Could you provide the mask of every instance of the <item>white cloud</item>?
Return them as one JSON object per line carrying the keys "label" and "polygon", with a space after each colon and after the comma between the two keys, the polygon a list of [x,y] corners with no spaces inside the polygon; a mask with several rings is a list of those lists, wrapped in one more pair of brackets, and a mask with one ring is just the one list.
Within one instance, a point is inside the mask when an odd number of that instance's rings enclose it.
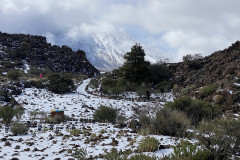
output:
{"label": "white cloud", "polygon": [[[0,31],[11,32],[20,32],[24,31],[33,34],[45,34],[48,32],[57,32],[67,28],[69,37],[76,38],[82,35],[88,34],[105,33],[113,32],[120,29],[127,29],[129,26],[134,28],[141,40],[150,40],[154,42],[148,42],[155,45],[159,44],[159,48],[164,48],[165,51],[168,47],[169,52],[175,51],[175,60],[180,60],[182,55],[193,53],[202,53],[205,55],[209,54],[216,50],[223,49],[239,39],[240,31],[240,13],[238,8],[240,5],[240,1],[236,0],[223,1],[215,0],[204,0],[200,1],[186,0],[137,0],[139,1],[131,0],[88,0],[40,0],[36,1],[30,0],[0,0]],[[134,34],[130,32],[129,34]]]}

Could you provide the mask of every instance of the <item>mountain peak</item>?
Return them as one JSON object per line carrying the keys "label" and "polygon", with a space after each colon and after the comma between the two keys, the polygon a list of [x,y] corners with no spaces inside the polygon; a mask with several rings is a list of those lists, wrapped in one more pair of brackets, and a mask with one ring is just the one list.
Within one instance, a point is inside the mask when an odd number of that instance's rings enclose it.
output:
{"label": "mountain peak", "polygon": [[[69,36],[68,32],[58,33],[59,34],[54,34],[55,38],[55,44],[60,45],[66,45],[71,47],[75,51],[80,49],[86,52],[86,56],[93,65],[99,69],[106,70],[111,70],[120,67],[124,62],[124,58],[123,58],[126,53],[130,51],[132,46],[139,42],[130,37],[128,34],[122,31],[107,33],[101,33],[89,35],[78,36],[78,38],[74,37],[74,38]],[[156,49],[153,49],[141,43],[146,54],[146,60],[151,63],[155,63],[164,60],[162,52]]]}

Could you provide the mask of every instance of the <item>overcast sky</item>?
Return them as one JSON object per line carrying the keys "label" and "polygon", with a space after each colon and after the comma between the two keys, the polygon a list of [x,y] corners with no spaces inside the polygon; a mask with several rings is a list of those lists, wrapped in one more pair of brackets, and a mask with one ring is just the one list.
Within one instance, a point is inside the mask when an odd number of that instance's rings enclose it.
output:
{"label": "overcast sky", "polygon": [[174,61],[181,60],[182,56],[188,54],[201,53],[204,55],[208,55],[217,50],[221,50],[227,47],[239,39],[240,33],[240,0],[147,0],[0,0],[0,31],[11,33],[24,33],[45,35],[49,33],[57,32],[68,28],[71,34],[86,34],[109,33],[121,30],[126,32],[134,38],[145,43],[159,48],[167,54],[172,56]]}

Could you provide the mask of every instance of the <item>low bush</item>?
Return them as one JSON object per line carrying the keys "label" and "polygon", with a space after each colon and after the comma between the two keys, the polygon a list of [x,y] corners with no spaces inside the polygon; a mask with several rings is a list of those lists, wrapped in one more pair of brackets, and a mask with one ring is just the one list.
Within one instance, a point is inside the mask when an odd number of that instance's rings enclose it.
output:
{"label": "low bush", "polygon": [[89,85],[93,87],[94,88],[98,88],[100,84],[100,83],[97,79],[93,78],[92,80],[91,78]]}
{"label": "low bush", "polygon": [[0,107],[0,116],[3,120],[3,123],[8,124],[6,125],[10,124],[13,118],[16,114],[16,111],[13,107],[9,106],[2,106],[4,107]]}
{"label": "low bush", "polygon": [[194,90],[195,86],[196,85],[189,85],[191,86],[187,86],[187,87],[182,89],[180,92],[180,96],[186,96],[187,95]]}
{"label": "low bush", "polygon": [[187,115],[183,112],[166,107],[164,107],[164,108],[157,112],[156,119],[156,129],[159,134],[161,134],[171,136],[176,136],[183,137],[186,135],[186,131],[189,127],[190,125],[190,121],[187,117]]}
{"label": "low bush", "polygon": [[123,115],[118,115],[116,119],[117,123],[122,124],[124,124],[126,122],[127,118]]}
{"label": "low bush", "polygon": [[72,155],[75,159],[80,160],[87,160],[87,153],[86,149],[82,148],[78,148],[80,149],[74,149]]}
{"label": "low bush", "polygon": [[129,158],[129,160],[156,160],[158,159],[154,156],[150,156],[142,154],[137,154],[139,155],[134,155]]}
{"label": "low bush", "polygon": [[99,122],[103,122],[107,121],[110,122],[114,122],[117,116],[117,110],[110,107],[105,106],[101,106],[101,107],[98,108],[100,109],[95,110],[95,113],[93,115],[95,121]]}
{"label": "low bush", "polygon": [[217,118],[209,122],[203,121],[200,124],[196,132],[196,137],[200,143],[201,144],[210,151],[216,160],[223,159],[232,159],[233,157],[237,157],[239,154],[240,132],[239,127],[240,129],[240,118],[236,118],[235,116],[231,115],[225,115],[225,117]]}
{"label": "low bush", "polygon": [[71,135],[75,136],[79,136],[82,132],[81,130],[77,129],[72,129],[70,132]]}
{"label": "low bush", "polygon": [[206,86],[200,89],[200,92],[199,90],[200,95],[202,98],[207,97],[215,92],[218,86],[216,85],[218,84],[211,84],[213,85]]}
{"label": "low bush", "polygon": [[56,115],[52,118],[53,117],[49,118],[45,118],[45,122],[47,123],[60,124],[60,123],[65,121],[66,118],[64,117],[66,116]]}
{"label": "low bush", "polygon": [[12,125],[11,128],[11,132],[18,135],[22,135],[27,133],[29,129],[28,126],[22,123],[16,123]]}
{"label": "low bush", "polygon": [[171,71],[167,65],[165,64],[153,64],[148,66],[149,74],[148,79],[147,77],[147,82],[151,83],[156,84],[162,81],[166,81],[172,77],[172,75]]}
{"label": "low bush", "polygon": [[146,92],[150,90],[146,87],[144,86],[139,86],[136,90],[137,95],[140,97],[141,97],[145,96],[146,98]]}
{"label": "low bush", "polygon": [[39,89],[45,88],[45,86],[44,81],[40,80],[36,81],[33,81],[33,86]]}
{"label": "low bush", "polygon": [[211,120],[221,114],[221,110],[220,106],[216,105],[213,106],[213,105],[207,102],[201,101],[196,99],[192,99],[188,97],[182,97],[175,99],[174,102],[167,103],[166,106],[171,108],[174,109],[182,111],[186,113],[189,119],[191,119],[193,125],[197,125],[202,119]]}
{"label": "low bush", "polygon": [[127,82],[122,78],[114,79],[108,78],[104,78],[102,82],[102,86],[101,84],[104,93],[117,95],[125,91],[126,90]]}
{"label": "low bush", "polygon": [[140,142],[140,143],[138,147],[138,151],[141,152],[153,152],[157,150],[158,150],[158,148],[160,144],[160,143],[156,138],[152,137],[148,137],[144,139]]}
{"label": "low bush", "polygon": [[75,88],[74,85],[74,83],[72,79],[66,76],[58,74],[53,74],[48,77],[49,82],[48,89],[53,92],[58,94],[62,94],[70,92]]}
{"label": "low bush", "polygon": [[21,73],[17,70],[14,70],[7,72],[7,77],[12,80],[18,80],[21,75]]}
{"label": "low bush", "polygon": [[116,148],[112,148],[109,153],[108,151],[105,156],[104,154],[104,160],[127,160],[127,156],[126,155],[122,155],[118,152]]}
{"label": "low bush", "polygon": [[163,81],[159,82],[156,86],[156,89],[160,90],[161,93],[164,93],[170,91],[172,89],[173,85],[171,81]]}
{"label": "low bush", "polygon": [[164,158],[163,160],[211,160],[212,158],[211,152],[202,148],[196,146],[196,145],[189,143],[191,142],[186,141],[182,141],[176,146],[172,148],[174,148],[174,152],[169,156]]}

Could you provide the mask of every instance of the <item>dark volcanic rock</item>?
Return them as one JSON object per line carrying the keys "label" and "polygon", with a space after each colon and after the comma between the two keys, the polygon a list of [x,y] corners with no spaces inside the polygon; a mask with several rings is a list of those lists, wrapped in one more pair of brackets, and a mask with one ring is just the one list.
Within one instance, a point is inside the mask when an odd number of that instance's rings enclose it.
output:
{"label": "dark volcanic rock", "polygon": [[52,45],[46,41],[46,37],[21,34],[9,34],[0,32],[0,59],[7,61],[11,61],[11,62],[15,61],[15,63],[9,63],[10,67],[14,68],[15,67],[22,68],[25,62],[36,68],[42,68],[49,69],[54,72],[63,73],[82,73],[87,75],[92,76],[96,75],[100,73],[87,59],[84,51],[80,50],[75,52],[70,48],[66,46],[59,47],[61,46]]}

